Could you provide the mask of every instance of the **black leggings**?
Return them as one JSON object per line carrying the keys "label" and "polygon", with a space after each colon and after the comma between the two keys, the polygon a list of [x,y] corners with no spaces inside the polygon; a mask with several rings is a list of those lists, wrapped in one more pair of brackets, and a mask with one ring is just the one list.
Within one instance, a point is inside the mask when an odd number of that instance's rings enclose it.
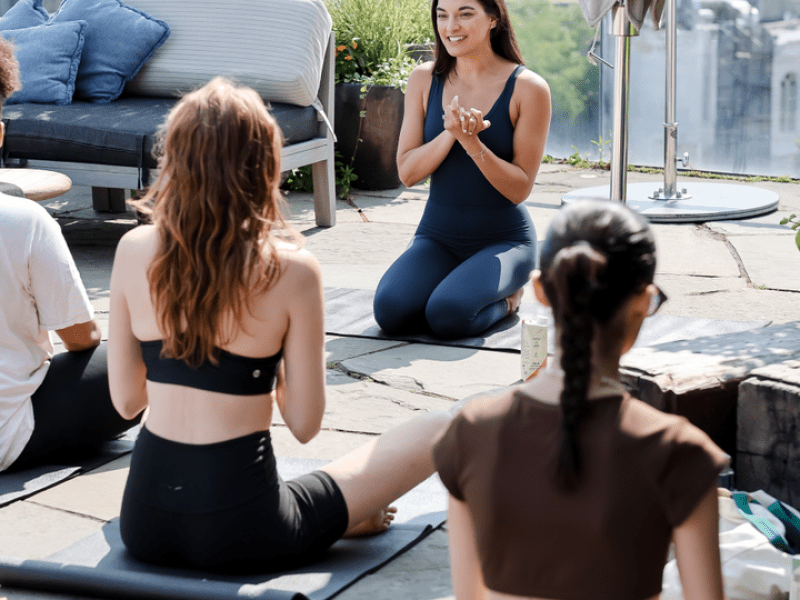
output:
{"label": "black leggings", "polygon": [[284,483],[278,475],[269,432],[265,431],[213,444],[186,444],[164,439],[143,427],[136,442],[122,504],[120,522],[122,540],[131,554],[143,561],[172,566],[185,566],[218,572],[261,573],[291,569],[320,559],[330,545],[342,536],[347,528],[349,515],[343,495],[331,476],[319,470]]}
{"label": "black leggings", "polygon": [[112,439],[136,424],[140,417],[129,421],[122,418],[115,409],[111,401],[107,369],[107,345],[104,341],[98,348],[77,352],[63,352],[53,356],[46,377],[32,397],[34,417],[34,430],[22,453],[10,468],[15,470],[49,462],[59,463],[83,456],[93,451],[105,441]]}

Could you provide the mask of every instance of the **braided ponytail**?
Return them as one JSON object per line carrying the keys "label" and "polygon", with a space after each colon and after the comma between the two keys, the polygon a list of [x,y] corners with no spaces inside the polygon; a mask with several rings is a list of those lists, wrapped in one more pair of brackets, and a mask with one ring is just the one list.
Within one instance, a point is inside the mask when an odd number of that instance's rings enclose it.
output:
{"label": "braided ponytail", "polygon": [[562,489],[571,490],[576,487],[581,471],[581,454],[578,442],[578,429],[587,411],[586,400],[591,372],[591,351],[594,332],[594,322],[589,310],[593,291],[597,286],[597,277],[607,264],[605,257],[587,244],[581,243],[561,250],[557,253],[552,266],[554,277],[549,281],[553,294],[558,300],[558,309],[556,316],[559,322],[561,354],[561,366],[564,373],[564,378],[560,401],[562,412],[562,427],[560,447],[556,468],[556,478]]}
{"label": "braided ponytail", "polygon": [[618,203],[588,200],[566,205],[553,220],[542,248],[540,260],[541,280],[560,334],[561,362],[564,378],[560,401],[562,420],[560,446],[555,463],[555,479],[562,489],[572,491],[579,485],[582,467],[582,455],[579,439],[580,427],[590,413],[587,395],[591,376],[593,340],[596,326],[606,324],[632,294],[652,282],[655,270],[655,244],[649,225],[640,215]]}

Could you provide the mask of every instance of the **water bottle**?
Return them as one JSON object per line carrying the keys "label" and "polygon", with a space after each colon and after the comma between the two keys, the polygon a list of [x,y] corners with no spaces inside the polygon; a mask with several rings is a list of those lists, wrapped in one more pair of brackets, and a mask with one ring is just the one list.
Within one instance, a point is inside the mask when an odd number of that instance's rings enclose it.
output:
{"label": "water bottle", "polygon": [[718,488],[724,488],[730,490],[734,490],[734,470],[730,466],[730,462],[731,458],[730,455],[725,455],[728,457],[729,465],[723,469],[720,473],[718,477]]}

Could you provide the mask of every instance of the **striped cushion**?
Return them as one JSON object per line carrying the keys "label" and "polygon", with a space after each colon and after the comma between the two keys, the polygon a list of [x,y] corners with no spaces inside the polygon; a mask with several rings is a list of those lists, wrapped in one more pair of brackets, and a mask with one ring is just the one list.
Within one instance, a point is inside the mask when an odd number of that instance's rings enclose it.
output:
{"label": "striped cushion", "polygon": [[126,91],[133,94],[160,97],[178,96],[202,85],[216,75],[228,75],[243,84],[254,88],[265,100],[307,106],[311,105],[318,91],[324,57],[331,26],[331,18],[322,0],[125,0],[131,5],[169,24],[172,35],[127,85]]}

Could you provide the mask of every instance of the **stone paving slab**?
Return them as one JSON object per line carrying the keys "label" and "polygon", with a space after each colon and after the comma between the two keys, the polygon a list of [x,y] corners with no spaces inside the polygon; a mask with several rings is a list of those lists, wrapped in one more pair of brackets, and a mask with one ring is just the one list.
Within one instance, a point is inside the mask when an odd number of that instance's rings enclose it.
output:
{"label": "stone paving slab", "polygon": [[392,561],[377,573],[369,575],[337,596],[335,600],[373,600],[380,598],[427,600],[449,600],[454,599],[450,577],[448,544],[446,531],[444,527],[434,531],[411,550]]}
{"label": "stone paving slab", "polygon": [[[30,559],[41,559],[101,529],[105,521],[92,519],[47,507],[38,505],[33,501],[27,500],[13,503],[0,510],[0,550],[0,556],[12,556]],[[8,594],[5,589],[0,588],[0,597]]]}
{"label": "stone paving slab", "polygon": [[652,227],[656,242],[657,254],[657,273],[663,273],[693,275],[701,275],[705,277],[738,277],[740,273],[738,265],[730,251],[722,241],[716,239],[708,232],[694,225],[684,226],[654,224]]}
{"label": "stone paving slab", "polygon": [[749,287],[746,280],[742,278],[708,278],[696,276],[662,274],[656,276],[656,282],[663,287],[670,298],[660,311],[664,314],[735,321],[740,320],[767,320],[773,323],[782,323],[796,320],[800,314],[797,305],[800,300],[796,292],[785,292]]}
{"label": "stone paving slab", "polygon": [[[450,401],[511,384],[519,379],[518,354],[335,336],[326,337],[326,362],[367,379],[360,380],[330,368],[331,385],[328,393],[330,411],[318,436],[306,445],[296,441],[286,427],[276,423],[271,430],[277,455],[333,459],[375,438],[373,430],[431,408],[452,405]],[[791,239],[788,229],[774,226],[786,212],[800,212],[800,185],[766,182],[754,185],[773,190],[781,197],[779,212],[745,221],[718,222],[708,225],[659,225],[655,227],[660,258],[657,280],[671,297],[662,311],[676,316],[782,322],[798,320],[798,293],[750,288],[726,242],[748,237],[767,254],[776,237]],[[351,202],[338,201],[336,227],[325,229],[315,227],[311,194],[288,194],[291,224],[308,235],[306,246],[321,261],[325,286],[374,289],[387,267],[403,251],[415,231],[427,191],[421,188],[374,191],[353,190]],[[42,557],[91,532],[103,523],[92,515],[107,516],[120,494],[125,466],[112,473],[90,473],[0,511],[0,554],[19,553],[3,551],[3,544],[42,551]],[[124,232],[137,225],[133,211],[115,215],[93,212],[89,188],[75,188],[67,195],[47,202],[49,209],[57,215],[71,247],[103,327],[107,333],[108,282],[114,246]],[[341,600],[383,599],[405,597],[439,600],[452,598],[445,531],[438,530],[401,558],[342,593]],[[525,203],[541,239],[564,194],[575,189],[609,184],[609,171],[551,164],[542,166],[532,194]],[[32,592],[0,590],[10,600],[48,600],[55,595]],[[629,181],[663,182],[663,176],[629,172]],[[358,411],[371,410],[372,425],[362,426]],[[356,432],[334,430],[337,423],[355,426]],[[798,279],[796,270],[784,272],[785,278]],[[88,501],[91,495],[106,496],[100,501]],[[43,501],[71,512],[37,504]]]}
{"label": "stone paving slab", "polygon": [[[729,240],[741,258],[749,277],[754,285],[777,290],[800,291],[800,255],[793,236],[779,235],[752,235],[750,236],[731,236]],[[800,298],[796,303],[796,311],[800,316]]]}
{"label": "stone paving slab", "polygon": [[428,193],[427,189],[420,190],[409,190],[388,202],[386,198],[367,195],[369,193],[360,194],[354,201],[358,208],[362,210],[364,217],[370,222],[382,222],[401,223],[415,226],[419,223],[426,205]]}
{"label": "stone paving slab", "polygon": [[[326,390],[326,405],[323,422],[325,428],[343,432],[379,434],[408,421],[417,415],[430,410],[448,410],[453,403],[449,400],[427,396],[368,381],[355,379],[337,371],[329,369],[327,373]],[[273,423],[285,424],[277,409],[273,414]],[[362,358],[377,358],[386,352],[379,352]]]}
{"label": "stone paving slab", "polygon": [[330,366],[332,363],[355,357],[405,345],[407,342],[398,341],[348,337],[326,335],[325,340],[326,363]]}
{"label": "stone paving slab", "polygon": [[33,496],[31,501],[39,505],[78,515],[82,515],[103,521],[108,521],[119,516],[123,492],[127,479],[130,462],[130,453],[100,467]]}
{"label": "stone paving slab", "polygon": [[316,228],[305,231],[306,238],[305,247],[317,257],[321,264],[376,264],[389,265],[405,250],[416,229],[416,225],[397,223],[349,223],[345,222],[328,229]]}
{"label": "stone paving slab", "polygon": [[430,393],[457,400],[473,394],[514,383],[520,379],[520,354],[514,353],[419,344],[411,344],[374,354],[343,361],[340,365],[347,371],[365,376],[397,389]]}
{"label": "stone paving slab", "polygon": [[788,217],[792,211],[788,209],[778,211],[757,217],[735,221],[713,221],[708,223],[707,227],[711,230],[726,235],[761,235],[765,234],[790,236],[795,235],[789,227],[784,225],[780,225],[781,219]]}
{"label": "stone paving slab", "polygon": [[330,430],[323,422],[323,429],[310,441],[306,444],[302,444],[296,440],[287,427],[280,425],[273,425],[270,429],[274,452],[278,456],[285,456],[301,458],[309,458],[333,460],[361,447],[374,438],[374,434],[353,433]]}

